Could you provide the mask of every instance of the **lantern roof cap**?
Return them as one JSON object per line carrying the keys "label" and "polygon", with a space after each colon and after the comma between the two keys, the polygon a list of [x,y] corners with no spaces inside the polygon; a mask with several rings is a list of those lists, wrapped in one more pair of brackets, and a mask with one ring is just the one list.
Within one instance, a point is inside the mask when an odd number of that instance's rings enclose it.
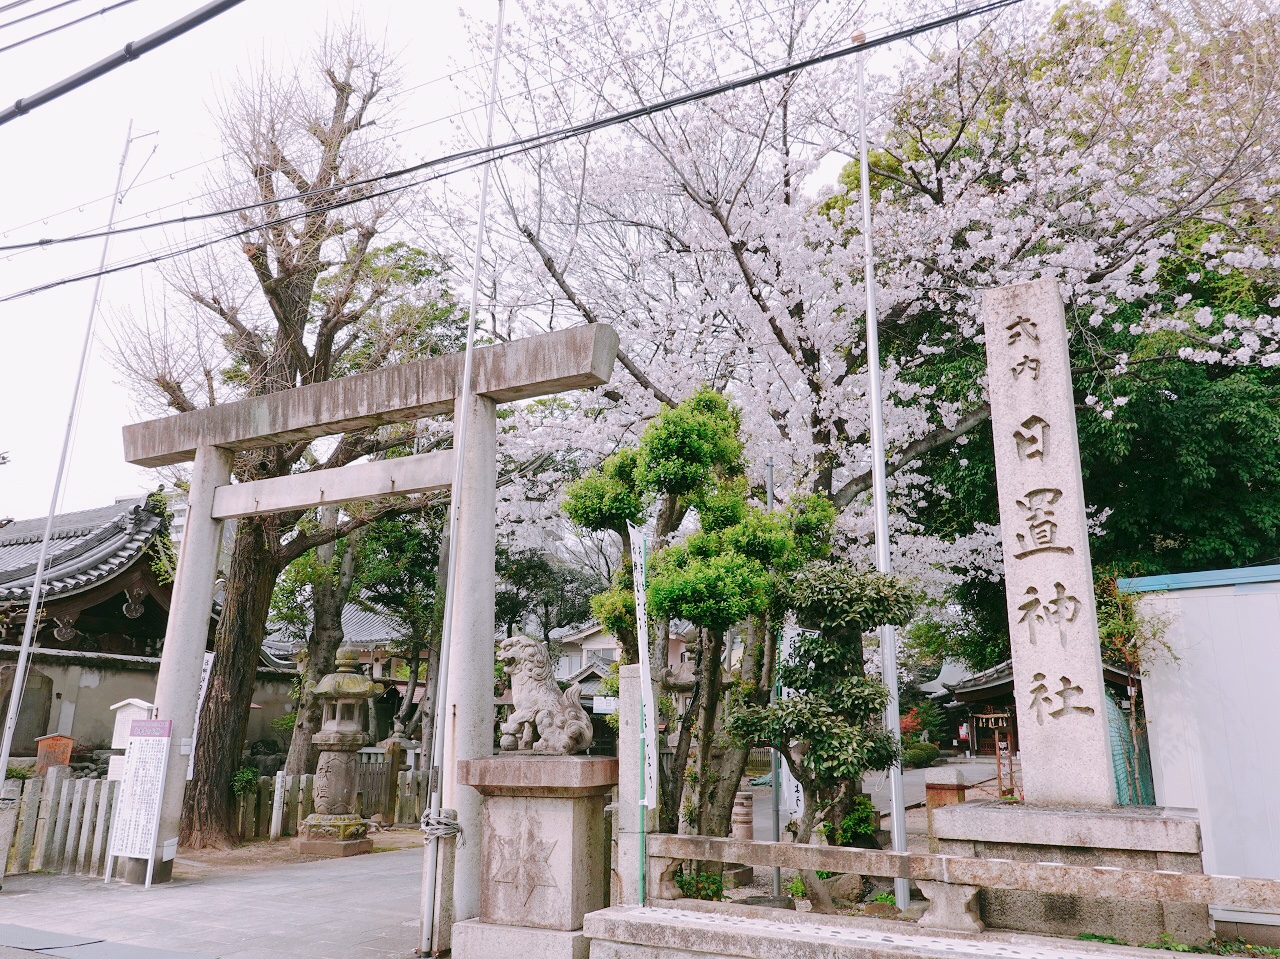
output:
{"label": "lantern roof cap", "polygon": [[379,691],[373,680],[358,671],[359,652],[349,647],[339,649],[336,658],[337,670],[324,676],[316,685],[313,693],[318,697],[332,699],[365,699]]}

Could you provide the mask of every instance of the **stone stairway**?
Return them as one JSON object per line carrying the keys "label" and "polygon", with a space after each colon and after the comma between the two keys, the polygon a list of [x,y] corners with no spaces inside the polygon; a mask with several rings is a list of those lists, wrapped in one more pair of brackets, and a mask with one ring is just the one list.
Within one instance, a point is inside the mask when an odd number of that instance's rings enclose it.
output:
{"label": "stone stairway", "polygon": [[718,904],[713,909],[617,906],[587,915],[583,929],[590,942],[590,959],[697,959],[702,956],[723,959],[899,959],[904,956],[947,959],[1158,959],[1172,953],[1105,944],[1000,932],[966,935],[939,935],[917,932],[907,923],[834,916],[821,916]]}

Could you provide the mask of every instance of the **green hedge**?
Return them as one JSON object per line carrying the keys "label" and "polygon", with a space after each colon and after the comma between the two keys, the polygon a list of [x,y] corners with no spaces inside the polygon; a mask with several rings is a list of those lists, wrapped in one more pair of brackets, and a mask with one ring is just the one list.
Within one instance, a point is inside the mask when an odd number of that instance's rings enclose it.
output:
{"label": "green hedge", "polygon": [[940,750],[937,745],[927,742],[919,742],[908,745],[903,758],[904,765],[910,768],[922,768],[930,766],[939,758]]}

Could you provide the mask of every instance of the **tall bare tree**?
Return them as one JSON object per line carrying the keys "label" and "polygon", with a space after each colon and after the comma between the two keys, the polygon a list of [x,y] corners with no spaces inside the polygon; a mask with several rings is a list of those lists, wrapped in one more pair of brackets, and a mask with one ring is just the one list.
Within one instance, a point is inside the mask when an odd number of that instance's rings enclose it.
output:
{"label": "tall bare tree", "polygon": [[[310,65],[285,76],[267,69],[243,81],[222,103],[219,127],[228,150],[225,169],[212,195],[221,209],[248,207],[227,217],[242,234],[240,241],[211,249],[202,260],[187,262],[167,276],[187,311],[118,335],[117,360],[161,404],[178,411],[289,389],[455,348],[456,326],[434,257],[384,236],[400,220],[393,201],[360,182],[391,167],[384,127],[370,132],[394,71],[385,53],[351,28],[324,36]],[[282,568],[315,547],[345,537],[390,507],[346,509],[330,523],[316,522],[314,512],[293,511],[239,521],[225,569],[222,613],[214,639],[216,656],[201,717],[194,780],[187,792],[181,836],[192,847],[231,846],[229,782],[239,762],[273,586]],[[241,482],[345,465],[362,457],[378,455],[410,438],[414,427],[348,433],[325,442],[278,445],[241,453],[234,472]],[[359,198],[357,205],[332,209],[334,201]]]}

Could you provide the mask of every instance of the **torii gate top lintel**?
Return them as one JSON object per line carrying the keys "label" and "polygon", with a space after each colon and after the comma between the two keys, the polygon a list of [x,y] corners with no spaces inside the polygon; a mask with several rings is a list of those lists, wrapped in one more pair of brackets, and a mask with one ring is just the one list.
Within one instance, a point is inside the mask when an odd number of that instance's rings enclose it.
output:
{"label": "torii gate top lintel", "polygon": [[[463,353],[456,353],[126,426],[123,431],[126,461],[150,468],[192,460],[199,445],[238,451],[335,434],[354,429],[413,420],[450,411],[462,389]],[[501,403],[602,385],[609,381],[618,347],[618,334],[608,325],[591,324],[476,349],[474,359],[474,393]]]}

